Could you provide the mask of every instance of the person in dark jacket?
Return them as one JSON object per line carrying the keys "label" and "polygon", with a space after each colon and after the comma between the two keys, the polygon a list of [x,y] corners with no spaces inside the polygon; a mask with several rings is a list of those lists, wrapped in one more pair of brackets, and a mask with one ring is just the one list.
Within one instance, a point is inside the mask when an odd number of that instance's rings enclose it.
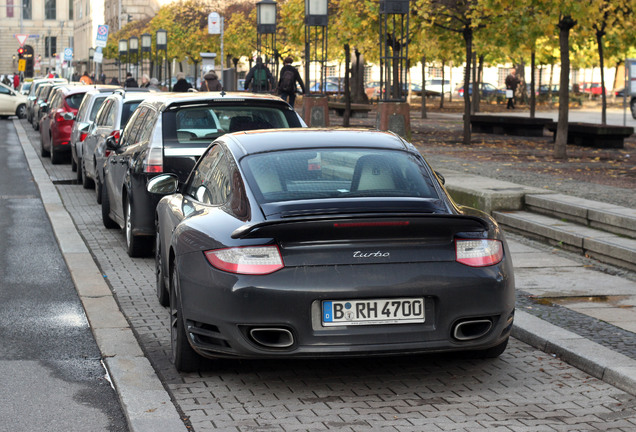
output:
{"label": "person in dark jacket", "polygon": [[299,84],[304,95],[305,91],[305,87],[303,82],[297,69],[292,66],[293,60],[290,56],[284,59],[284,65],[280,72],[279,76],[280,76],[277,89],[280,96],[283,100],[288,101],[293,108],[296,97],[297,82]]}
{"label": "person in dark jacket", "polygon": [[256,63],[250,70],[246,76],[244,86],[245,90],[251,89],[252,93],[263,93],[274,89],[275,82],[273,77],[267,66],[263,64],[262,57],[258,56],[256,59]]}
{"label": "person in dark jacket", "polygon": [[113,77],[110,82],[109,84],[111,85],[115,85],[119,86],[120,85],[119,81],[117,77]]}
{"label": "person in dark jacket", "polygon": [[183,72],[179,72],[176,76],[177,80],[172,90],[175,92],[187,92],[193,86],[185,79],[185,75]]}
{"label": "person in dark jacket", "polygon": [[198,91],[222,91],[223,89],[221,84],[215,71],[211,70],[205,74],[203,78],[204,78]]}
{"label": "person in dark jacket", "polygon": [[510,73],[506,78],[505,81],[506,88],[508,91],[512,90],[511,95],[513,96],[509,98],[507,94],[508,103],[507,101],[507,109],[515,109],[514,102],[514,95],[518,85],[520,81],[516,76],[516,70],[511,68]]}
{"label": "person in dark jacket", "polygon": [[124,85],[125,88],[137,88],[139,87],[137,81],[135,80],[130,72],[129,71],[126,75],[126,79]]}

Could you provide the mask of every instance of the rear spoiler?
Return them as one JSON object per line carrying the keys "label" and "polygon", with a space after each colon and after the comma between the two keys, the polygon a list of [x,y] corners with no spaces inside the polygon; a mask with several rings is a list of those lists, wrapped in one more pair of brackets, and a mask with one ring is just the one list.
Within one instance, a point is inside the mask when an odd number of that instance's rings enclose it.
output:
{"label": "rear spoiler", "polygon": [[332,237],[335,230],[342,229],[344,237],[363,237],[371,232],[377,233],[378,230],[395,232],[407,230],[410,235],[422,230],[429,232],[434,231],[441,236],[455,234],[461,232],[471,237],[481,238],[491,230],[491,225],[488,221],[478,217],[461,215],[409,213],[379,213],[362,215],[356,214],[333,216],[334,215],[290,218],[271,220],[241,226],[232,232],[231,238],[240,239],[284,236],[299,239],[305,237],[308,230],[313,232],[313,239],[321,231],[329,232],[328,237]]}

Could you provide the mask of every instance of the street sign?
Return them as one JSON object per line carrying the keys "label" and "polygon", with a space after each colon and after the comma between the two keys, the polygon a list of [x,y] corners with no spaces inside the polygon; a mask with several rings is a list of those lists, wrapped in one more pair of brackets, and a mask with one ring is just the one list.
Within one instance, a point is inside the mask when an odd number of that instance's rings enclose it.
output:
{"label": "street sign", "polygon": [[105,48],[107,45],[108,36],[109,32],[109,26],[107,25],[98,25],[96,39],[96,46],[99,47]]}
{"label": "street sign", "polygon": [[21,72],[25,72],[26,70],[26,59],[19,59],[18,64],[18,71]]}
{"label": "street sign", "polygon": [[64,61],[71,61],[73,58],[73,48],[70,48],[68,47],[64,49]]}
{"label": "street sign", "polygon": [[103,59],[102,47],[97,47],[94,53],[93,57],[93,61],[96,63],[102,63]]}
{"label": "street sign", "polygon": [[211,34],[221,34],[221,19],[219,14],[215,12],[213,12],[208,15],[208,33]]}
{"label": "street sign", "polygon": [[21,47],[23,46],[26,40],[29,36],[28,34],[16,34],[15,36],[17,39]]}

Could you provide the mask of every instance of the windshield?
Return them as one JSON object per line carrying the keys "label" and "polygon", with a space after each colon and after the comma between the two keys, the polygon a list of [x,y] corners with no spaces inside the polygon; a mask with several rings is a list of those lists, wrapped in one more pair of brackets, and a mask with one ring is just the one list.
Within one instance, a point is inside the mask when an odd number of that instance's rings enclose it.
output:
{"label": "windshield", "polygon": [[245,158],[241,163],[249,183],[261,203],[330,198],[373,197],[390,197],[439,198],[430,177],[423,168],[423,164],[415,155],[400,151],[378,150],[363,150],[357,149],[333,149],[282,151],[251,155]]}
{"label": "windshield", "polygon": [[106,95],[102,96],[95,97],[91,111],[88,118],[90,121],[94,121],[99,110],[99,109],[106,98]]}
{"label": "windshield", "polygon": [[85,95],[85,93],[77,93],[66,97],[66,102],[70,108],[77,109],[80,105]]}
{"label": "windshield", "polygon": [[233,132],[260,129],[285,128],[302,127],[296,113],[283,104],[260,106],[237,104],[225,104],[209,105],[183,106],[170,109],[163,114],[163,134],[165,142],[183,144],[187,145],[193,143],[208,143],[214,139],[226,133]]}

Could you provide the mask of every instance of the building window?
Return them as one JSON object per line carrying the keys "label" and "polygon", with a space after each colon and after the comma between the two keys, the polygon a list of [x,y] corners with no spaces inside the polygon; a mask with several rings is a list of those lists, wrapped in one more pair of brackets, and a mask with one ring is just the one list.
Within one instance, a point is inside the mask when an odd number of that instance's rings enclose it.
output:
{"label": "building window", "polygon": [[326,77],[330,77],[337,76],[337,67],[335,66],[327,66],[326,69]]}
{"label": "building window", "polygon": [[13,18],[14,16],[14,7],[13,9],[14,4],[13,0],[6,0],[6,13],[8,18]]}
{"label": "building window", "polygon": [[49,37],[45,37],[45,57],[54,57],[57,52],[56,41],[57,38],[48,36]]}
{"label": "building window", "polygon": [[442,78],[442,68],[440,67],[429,67],[428,70],[428,74],[427,78]]}
{"label": "building window", "polygon": [[23,14],[23,19],[27,20],[31,20],[32,18],[32,0],[22,0]]}
{"label": "building window", "polygon": [[69,20],[73,20],[74,18],[74,2],[73,0],[69,0],[68,2],[69,6],[68,15]]}
{"label": "building window", "polygon": [[56,18],[56,0],[45,0],[45,19],[50,20],[55,20]]}

